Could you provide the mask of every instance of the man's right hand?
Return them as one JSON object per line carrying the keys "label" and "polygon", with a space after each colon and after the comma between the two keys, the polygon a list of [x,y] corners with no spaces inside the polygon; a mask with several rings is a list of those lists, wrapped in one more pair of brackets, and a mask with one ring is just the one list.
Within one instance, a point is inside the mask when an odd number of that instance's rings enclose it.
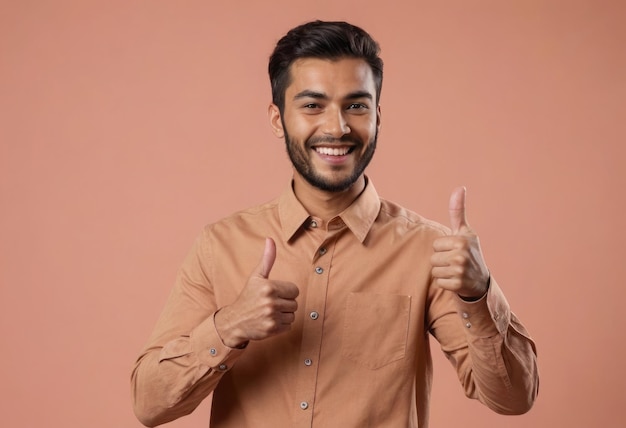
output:
{"label": "man's right hand", "polygon": [[261,340],[288,331],[295,319],[295,312],[297,308],[296,298],[299,293],[298,287],[290,282],[268,279],[276,257],[276,247],[274,241],[270,238],[266,238],[264,254],[260,263],[251,275],[235,302],[220,309],[215,316],[215,326],[225,345],[234,348],[242,345],[250,340]]}

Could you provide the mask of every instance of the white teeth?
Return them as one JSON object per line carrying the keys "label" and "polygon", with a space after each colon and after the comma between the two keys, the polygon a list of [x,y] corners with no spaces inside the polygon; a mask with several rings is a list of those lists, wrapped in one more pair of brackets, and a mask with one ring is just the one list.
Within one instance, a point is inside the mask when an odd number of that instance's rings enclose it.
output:
{"label": "white teeth", "polygon": [[341,156],[346,155],[349,151],[350,149],[346,147],[337,148],[323,147],[316,147],[315,150],[319,153],[324,155],[337,156]]}

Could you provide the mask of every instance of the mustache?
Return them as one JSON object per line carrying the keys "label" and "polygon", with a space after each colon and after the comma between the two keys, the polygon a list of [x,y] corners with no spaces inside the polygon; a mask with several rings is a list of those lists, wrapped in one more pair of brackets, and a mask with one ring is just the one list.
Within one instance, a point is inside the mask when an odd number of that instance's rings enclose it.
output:
{"label": "mustache", "polygon": [[329,136],[317,136],[312,137],[307,140],[307,146],[309,147],[315,144],[324,143],[338,144],[343,143],[352,143],[357,145],[361,145],[363,144],[360,139],[350,135],[345,135],[340,138],[336,138]]}

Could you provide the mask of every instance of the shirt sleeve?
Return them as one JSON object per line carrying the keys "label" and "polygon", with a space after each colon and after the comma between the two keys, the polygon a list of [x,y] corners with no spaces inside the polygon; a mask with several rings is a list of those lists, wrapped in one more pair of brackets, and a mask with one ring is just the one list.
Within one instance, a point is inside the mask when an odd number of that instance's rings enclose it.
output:
{"label": "shirt sleeve", "polygon": [[217,309],[214,296],[208,273],[210,264],[208,251],[204,248],[206,242],[201,235],[196,241],[178,273],[175,285],[166,303],[148,343],[135,364],[131,377],[131,393],[136,416],[145,426],[156,426],[170,421],[190,413],[214,390],[224,373],[229,370],[244,350],[231,348],[224,345],[215,327],[214,316]]}
{"label": "shirt sleeve", "polygon": [[538,392],[538,376],[536,347],[525,328],[512,312],[504,295],[495,280],[491,278],[490,286],[486,295],[478,301],[470,302],[465,301],[453,293],[431,285],[431,300],[429,309],[430,331],[439,342],[443,351],[456,370],[460,381],[468,397],[477,399],[496,412],[503,414],[519,414],[527,412],[532,406]]}

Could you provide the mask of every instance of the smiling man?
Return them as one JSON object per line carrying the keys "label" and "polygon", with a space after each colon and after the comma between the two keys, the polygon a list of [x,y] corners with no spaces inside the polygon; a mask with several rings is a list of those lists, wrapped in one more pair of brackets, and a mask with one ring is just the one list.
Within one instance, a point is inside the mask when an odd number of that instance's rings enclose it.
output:
{"label": "smiling man", "polygon": [[189,413],[205,398],[212,397],[211,427],[427,427],[432,371],[428,332],[438,340],[457,373],[466,394],[502,414],[522,414],[532,407],[538,388],[535,345],[512,311],[485,264],[477,237],[465,218],[465,188],[453,190],[450,200],[450,229],[379,197],[372,182],[364,173],[375,151],[381,119],[379,102],[383,71],[378,45],[365,31],[348,23],[314,21],[293,29],[279,41],[270,59],[269,70],[273,98],[268,117],[275,135],[284,140],[295,172],[289,186],[277,200],[235,214],[205,228],[181,267],[174,289],[146,347],[138,359],[131,378],[135,413],[146,426],[156,426]]}

